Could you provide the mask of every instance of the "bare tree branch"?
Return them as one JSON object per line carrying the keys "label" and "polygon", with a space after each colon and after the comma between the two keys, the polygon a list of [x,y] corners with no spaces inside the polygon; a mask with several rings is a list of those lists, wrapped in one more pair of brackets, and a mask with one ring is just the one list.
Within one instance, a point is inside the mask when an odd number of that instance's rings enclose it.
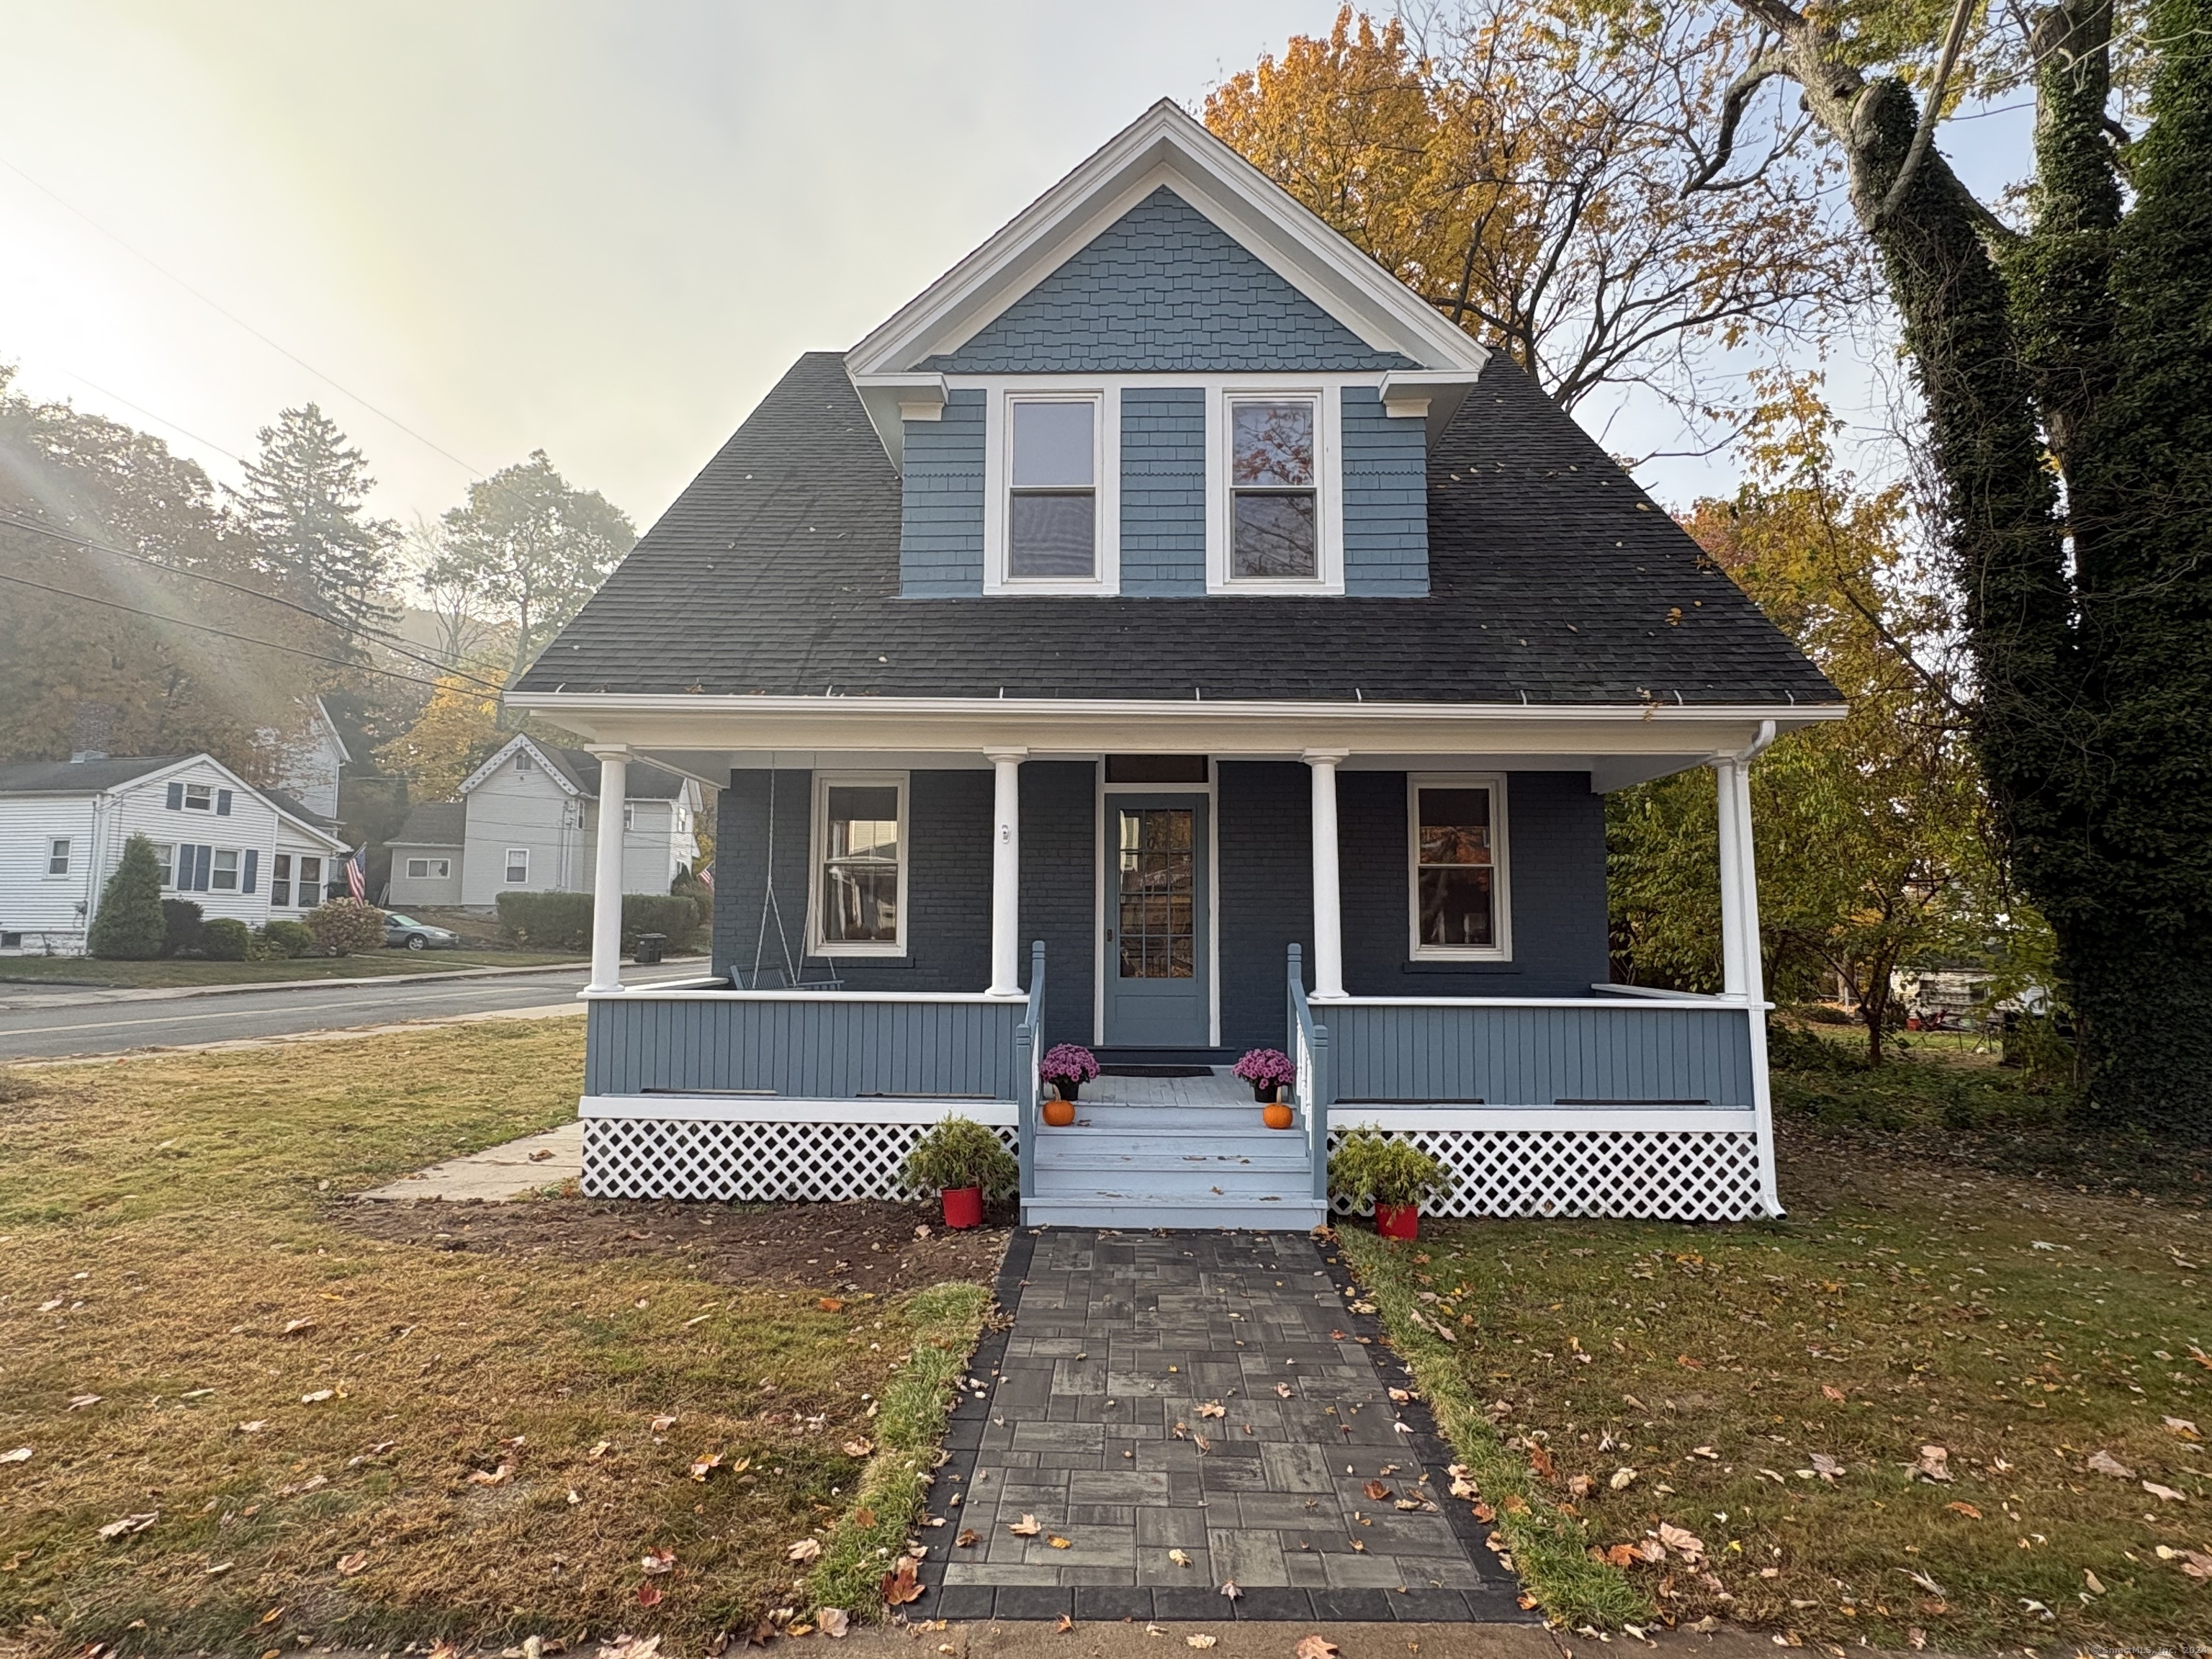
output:
{"label": "bare tree branch", "polygon": [[1956,0],[1934,81],[1923,104],[1911,146],[1890,188],[1874,216],[1877,224],[1886,222],[1901,205],[1931,143],[1935,128],[1940,119],[1950,78],[1978,0]]}
{"label": "bare tree branch", "polygon": [[1707,188],[1731,159],[1737,130],[1752,95],[1768,80],[1791,72],[1788,55],[1773,51],[1762,55],[1735,78],[1725,94],[1712,156],[1683,186],[1682,194],[1686,196]]}

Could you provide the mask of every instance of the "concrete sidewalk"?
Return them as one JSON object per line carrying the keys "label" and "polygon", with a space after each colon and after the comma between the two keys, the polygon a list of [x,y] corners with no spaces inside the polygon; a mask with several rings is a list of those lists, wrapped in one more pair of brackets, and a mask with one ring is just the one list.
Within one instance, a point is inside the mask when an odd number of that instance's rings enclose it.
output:
{"label": "concrete sidewalk", "polygon": [[580,1176],[582,1125],[579,1120],[475,1153],[454,1158],[356,1195],[362,1201],[419,1200],[507,1202]]}
{"label": "concrete sidewalk", "polygon": [[[0,974],[0,1012],[171,1000],[224,995],[351,987],[387,987],[428,982],[565,973],[589,976],[589,959],[577,958],[550,963],[265,981],[215,985],[151,988],[94,987],[84,983],[55,984],[52,991],[40,989],[36,981],[8,981]],[[705,966],[709,958],[702,957],[667,957],[661,967]]]}

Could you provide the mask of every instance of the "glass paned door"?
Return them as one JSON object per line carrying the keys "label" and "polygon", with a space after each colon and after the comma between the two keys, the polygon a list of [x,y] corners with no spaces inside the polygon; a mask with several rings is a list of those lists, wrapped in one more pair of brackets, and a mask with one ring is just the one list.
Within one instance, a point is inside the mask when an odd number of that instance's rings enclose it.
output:
{"label": "glass paned door", "polygon": [[1107,1042],[1116,1044],[1192,1047],[1206,1045],[1208,1036],[1206,801],[1203,797],[1109,796],[1110,873],[1107,925]]}

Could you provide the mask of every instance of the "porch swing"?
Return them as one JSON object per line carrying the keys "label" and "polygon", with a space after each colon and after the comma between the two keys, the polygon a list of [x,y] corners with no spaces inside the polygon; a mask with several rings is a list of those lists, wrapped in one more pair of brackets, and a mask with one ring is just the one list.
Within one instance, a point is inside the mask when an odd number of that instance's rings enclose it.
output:
{"label": "porch swing", "polygon": [[[807,961],[803,951],[794,957],[777,894],[775,854],[777,765],[771,751],[767,807],[767,826],[763,857],[764,878],[763,899],[756,939],[756,949],[749,981],[744,972],[733,965],[730,973],[735,988],[742,990],[784,989],[808,991],[843,989],[843,982],[827,961],[821,964],[825,977],[807,979]],[[772,915],[782,962],[780,969],[764,963],[766,940]]]}

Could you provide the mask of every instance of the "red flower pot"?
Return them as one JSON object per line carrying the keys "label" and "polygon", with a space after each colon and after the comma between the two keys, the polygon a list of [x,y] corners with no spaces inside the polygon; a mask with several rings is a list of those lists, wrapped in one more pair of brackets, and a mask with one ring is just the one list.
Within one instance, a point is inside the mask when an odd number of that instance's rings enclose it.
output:
{"label": "red flower pot", "polygon": [[1418,1237],[1418,1206],[1412,1204],[1393,1206],[1377,1203],[1375,1207],[1374,1217],[1378,1236],[1388,1238],[1412,1240]]}
{"label": "red flower pot", "polygon": [[982,1220],[982,1200],[980,1187],[944,1189],[941,1194],[944,1223],[948,1229],[961,1230],[979,1226]]}

